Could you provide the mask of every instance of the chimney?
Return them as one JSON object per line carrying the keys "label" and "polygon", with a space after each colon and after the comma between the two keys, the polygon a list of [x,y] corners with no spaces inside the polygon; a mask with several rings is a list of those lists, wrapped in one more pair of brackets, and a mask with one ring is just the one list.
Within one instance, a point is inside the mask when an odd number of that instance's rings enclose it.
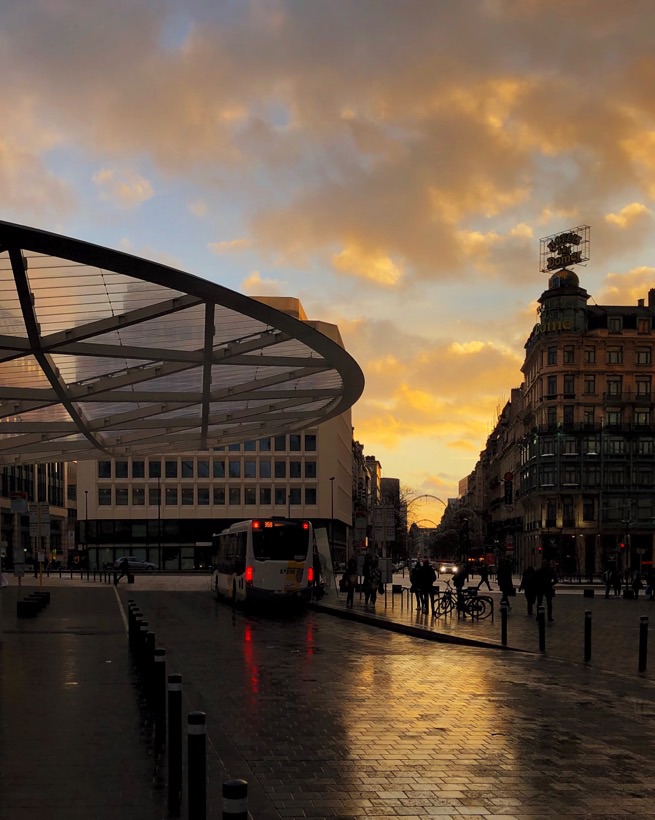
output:
{"label": "chimney", "polygon": [[648,307],[655,307],[655,288],[651,288],[648,293]]}
{"label": "chimney", "polygon": [[637,300],[637,305],[639,308],[643,308],[644,306],[644,301],[646,301],[642,298]]}

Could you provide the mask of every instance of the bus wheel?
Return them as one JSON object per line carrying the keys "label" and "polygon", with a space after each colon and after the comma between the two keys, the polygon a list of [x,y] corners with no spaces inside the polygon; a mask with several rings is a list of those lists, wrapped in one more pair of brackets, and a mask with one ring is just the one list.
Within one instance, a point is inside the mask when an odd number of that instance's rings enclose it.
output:
{"label": "bus wheel", "polygon": [[236,584],[237,583],[233,582],[232,593],[231,602],[232,606],[236,608],[237,604],[237,591]]}

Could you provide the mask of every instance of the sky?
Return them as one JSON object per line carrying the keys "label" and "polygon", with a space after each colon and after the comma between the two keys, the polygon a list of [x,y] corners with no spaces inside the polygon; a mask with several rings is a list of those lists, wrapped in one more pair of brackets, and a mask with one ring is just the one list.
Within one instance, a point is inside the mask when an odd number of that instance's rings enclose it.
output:
{"label": "sky", "polygon": [[[539,239],[579,225],[591,225],[590,261],[576,268],[581,283],[599,304],[636,304],[655,284],[655,4],[650,0],[169,0],[0,0],[0,218],[137,254],[173,266],[249,295],[288,295],[300,298],[308,317],[338,324],[346,347],[363,369],[367,388],[353,410],[354,435],[381,464],[383,476],[397,478],[417,496],[456,497],[459,480],[472,471],[500,410],[522,378],[523,346],[536,320],[536,301],[548,282],[539,265]],[[417,520],[437,521],[444,507],[430,499],[417,503]]]}

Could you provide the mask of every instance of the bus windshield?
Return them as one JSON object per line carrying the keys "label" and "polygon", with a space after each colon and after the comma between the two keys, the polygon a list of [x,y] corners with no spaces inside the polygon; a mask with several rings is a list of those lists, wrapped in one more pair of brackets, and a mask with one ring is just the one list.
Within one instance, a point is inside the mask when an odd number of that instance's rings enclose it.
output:
{"label": "bus windshield", "polygon": [[262,528],[253,528],[252,533],[253,553],[256,560],[291,560],[304,561],[307,556],[309,541],[309,530],[304,528],[301,524],[287,523],[269,522],[262,522]]}

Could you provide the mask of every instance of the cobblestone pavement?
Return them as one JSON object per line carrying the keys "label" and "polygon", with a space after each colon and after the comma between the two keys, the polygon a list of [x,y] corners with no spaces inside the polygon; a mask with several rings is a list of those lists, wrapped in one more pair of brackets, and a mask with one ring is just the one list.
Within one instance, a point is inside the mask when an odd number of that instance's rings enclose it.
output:
{"label": "cobblestone pavement", "polygon": [[[482,817],[492,820],[544,817],[655,817],[655,791],[651,771],[655,741],[655,682],[633,671],[637,659],[624,626],[652,603],[582,598],[582,593],[558,594],[547,654],[498,651],[498,633],[492,650],[421,640],[315,611],[290,616],[237,612],[211,598],[204,579],[188,579],[167,592],[161,579],[137,579],[136,585],[117,588],[123,604],[129,595],[137,601],[167,652],[167,669],[184,675],[185,710],[201,709],[208,714],[209,817],[220,817],[220,785],[226,777],[244,777],[250,783],[250,807],[254,820],[279,818]],[[142,792],[132,795],[142,804],[157,797],[146,737],[136,732],[134,708],[122,689],[123,721],[108,722],[101,741],[72,731],[56,750],[63,760],[67,743],[76,761],[88,756],[87,769],[104,743],[108,768],[117,770],[111,757],[131,748],[136,782],[141,778]],[[1,719],[6,720],[8,701],[16,708],[22,689],[4,664],[8,644],[32,658],[26,672],[39,682],[38,657],[52,627],[46,620],[16,625],[5,605]],[[617,662],[604,668],[595,655],[591,665],[579,664],[577,649],[567,661],[564,647],[574,639],[564,631],[591,603],[595,629],[605,611],[612,631],[602,637]],[[38,742],[51,722],[46,707],[33,715],[29,709],[18,713],[32,741],[29,760],[38,760]],[[100,705],[108,701],[106,677],[91,665],[85,685]],[[533,622],[521,613],[518,598],[509,619],[509,635],[532,634]],[[114,808],[76,817],[158,817],[156,801],[147,815]],[[3,798],[25,785],[17,766],[12,781],[3,783]],[[92,583],[85,593],[107,602],[114,591]],[[62,582],[52,581],[52,588],[67,597],[85,592]],[[68,664],[91,646],[90,641],[77,646],[72,636]],[[40,786],[65,791],[66,785],[52,773]],[[87,602],[77,627],[94,618]],[[83,805],[83,787],[76,783],[71,795]],[[112,673],[125,680],[129,671],[117,664]],[[467,634],[481,625],[449,626]],[[56,805],[51,818],[72,816]],[[51,665],[62,645],[45,654]],[[403,608],[404,617],[415,623],[416,612]],[[61,671],[51,687],[62,687]],[[392,610],[401,621],[398,600]],[[30,687],[28,703],[38,691]]]}

